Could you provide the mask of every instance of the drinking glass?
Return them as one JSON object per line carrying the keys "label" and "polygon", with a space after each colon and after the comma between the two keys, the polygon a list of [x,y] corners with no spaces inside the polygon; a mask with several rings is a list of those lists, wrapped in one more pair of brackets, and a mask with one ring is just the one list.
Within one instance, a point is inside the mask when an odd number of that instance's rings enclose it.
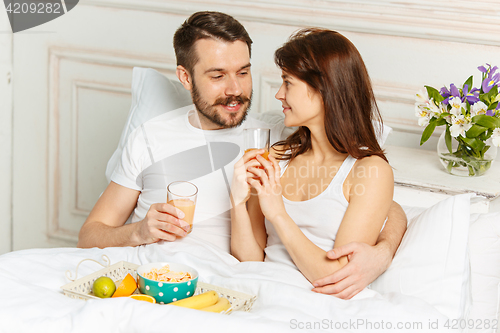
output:
{"label": "drinking glass", "polygon": [[251,150],[258,149],[264,149],[266,150],[262,155],[265,159],[269,160],[268,155],[269,155],[270,139],[270,129],[264,128],[251,128],[243,130],[244,140],[244,147],[245,153]]}
{"label": "drinking glass", "polygon": [[192,232],[194,215],[196,204],[198,189],[195,185],[189,182],[185,181],[176,181],[171,183],[167,187],[167,203],[170,204],[184,212],[185,216],[183,220],[187,222],[190,226],[188,233]]}

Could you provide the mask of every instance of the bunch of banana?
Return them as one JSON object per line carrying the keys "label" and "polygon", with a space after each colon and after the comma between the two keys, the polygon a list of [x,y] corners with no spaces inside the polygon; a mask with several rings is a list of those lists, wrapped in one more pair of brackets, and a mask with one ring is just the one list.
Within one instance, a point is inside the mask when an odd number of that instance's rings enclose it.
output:
{"label": "bunch of banana", "polygon": [[215,291],[210,291],[194,296],[177,301],[176,301],[169,304],[187,308],[196,309],[203,311],[214,312],[219,313],[226,310],[230,308],[231,306],[230,302],[225,297],[219,297]]}

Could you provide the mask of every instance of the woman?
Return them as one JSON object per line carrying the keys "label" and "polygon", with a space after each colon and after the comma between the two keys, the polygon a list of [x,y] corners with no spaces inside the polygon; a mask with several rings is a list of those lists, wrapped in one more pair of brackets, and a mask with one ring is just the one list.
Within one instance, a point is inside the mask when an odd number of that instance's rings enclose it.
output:
{"label": "woman", "polygon": [[334,31],[319,29],[303,29],[291,37],[288,42],[275,52],[275,62],[281,68],[283,82],[276,96],[282,103],[286,126],[299,126],[298,130],[285,140],[277,143],[271,149],[269,161],[262,157],[263,150],[247,152],[235,166],[232,188],[233,200],[231,242],[231,253],[241,261],[272,261],[295,265],[310,282],[331,274],[347,264],[347,256],[333,261],[325,256],[326,251],[354,241],[375,244],[392,202],[394,184],[392,170],[376,138],[373,119],[381,121],[366,68],[358,51],[348,39]]}

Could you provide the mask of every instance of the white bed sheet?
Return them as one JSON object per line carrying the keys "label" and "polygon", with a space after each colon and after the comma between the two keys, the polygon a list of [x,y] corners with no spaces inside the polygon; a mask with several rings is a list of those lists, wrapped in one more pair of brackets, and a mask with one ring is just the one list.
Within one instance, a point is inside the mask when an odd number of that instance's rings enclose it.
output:
{"label": "white bed sheet", "polygon": [[[188,237],[184,240],[173,243],[161,243],[133,248],[82,249],[66,248],[25,250],[13,252],[0,256],[0,285],[4,288],[0,295],[0,332],[65,332],[199,332],[295,332],[299,331],[320,332],[378,332],[391,330],[409,332],[440,332],[433,327],[437,322],[441,328],[447,319],[431,306],[417,298],[394,293],[383,295],[367,289],[357,299],[348,301],[310,291],[311,286],[299,271],[281,264],[254,262],[239,263],[233,256]],[[163,305],[145,303],[125,298],[82,301],[69,298],[63,295],[60,287],[69,282],[65,276],[65,270],[74,270],[80,261],[87,258],[99,260],[103,254],[109,256],[112,264],[123,260],[138,264],[157,261],[179,262],[195,267],[199,272],[201,281],[259,296],[250,312],[237,311],[228,316]],[[79,268],[79,278],[103,268],[92,262],[85,262]],[[404,329],[396,329],[398,325],[405,325]]]}

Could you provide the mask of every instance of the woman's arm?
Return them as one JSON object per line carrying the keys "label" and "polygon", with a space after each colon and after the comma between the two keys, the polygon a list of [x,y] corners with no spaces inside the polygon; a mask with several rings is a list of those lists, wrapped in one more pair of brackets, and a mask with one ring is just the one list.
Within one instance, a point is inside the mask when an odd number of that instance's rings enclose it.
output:
{"label": "woman's arm", "polygon": [[[376,241],[392,201],[393,189],[393,179],[392,170],[388,164],[378,157],[369,157],[357,162],[351,173],[349,188],[349,204],[336,237],[334,248],[355,241],[373,245]],[[308,239],[280,205],[280,199],[282,206],[281,187],[279,180],[279,167],[273,158],[273,165],[263,159],[257,158],[266,168],[267,173],[257,169],[252,169],[261,179],[262,185],[254,180],[250,184],[258,190],[261,208],[267,218],[271,222],[294,262],[299,269],[310,282],[331,274],[347,264],[347,257],[343,257],[336,260],[331,260],[326,257],[326,252],[317,246]]]}
{"label": "woman's arm", "polygon": [[231,210],[231,254],[241,261],[264,261],[264,250],[267,240],[267,235],[265,231],[264,216],[260,211],[258,204],[258,200],[256,196],[252,196],[248,201],[246,205],[242,204],[238,205]]}
{"label": "woman's arm", "polygon": [[231,254],[241,261],[264,261],[264,251],[267,241],[267,235],[265,230],[264,217],[261,211],[255,192],[251,193],[247,180],[247,168],[251,166],[259,166],[260,164],[254,158],[258,153],[258,151],[251,151],[243,156],[235,165],[233,178],[231,188],[232,209],[231,210]]}
{"label": "woman's arm", "polygon": [[406,216],[400,205],[395,202],[393,202],[389,211],[385,227],[378,237],[376,245],[372,246],[359,242],[352,242],[327,252],[327,257],[331,259],[337,259],[343,256],[348,256],[350,262],[341,269],[328,276],[318,280],[313,283],[315,287],[313,291],[326,294],[330,294],[343,299],[349,299],[358,293],[380,276],[390,265],[404,234],[406,230],[407,222]]}

